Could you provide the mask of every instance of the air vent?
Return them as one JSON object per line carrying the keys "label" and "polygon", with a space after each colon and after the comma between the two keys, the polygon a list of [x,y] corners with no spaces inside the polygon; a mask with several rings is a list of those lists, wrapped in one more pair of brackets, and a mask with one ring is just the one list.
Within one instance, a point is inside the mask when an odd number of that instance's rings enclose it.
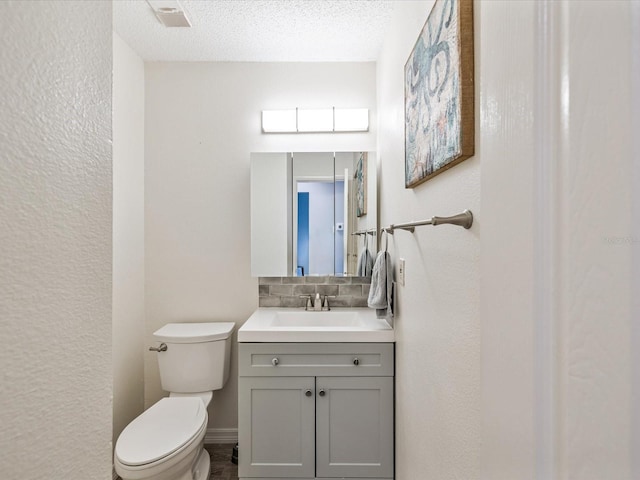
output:
{"label": "air vent", "polygon": [[166,27],[191,27],[191,23],[186,15],[186,13],[183,8],[177,0],[147,0],[148,4],[150,5],[159,21]]}

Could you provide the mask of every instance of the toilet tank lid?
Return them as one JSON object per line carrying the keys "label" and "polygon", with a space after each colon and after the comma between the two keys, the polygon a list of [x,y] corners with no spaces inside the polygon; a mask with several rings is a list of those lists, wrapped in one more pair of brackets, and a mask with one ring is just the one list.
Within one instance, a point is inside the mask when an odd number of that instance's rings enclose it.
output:
{"label": "toilet tank lid", "polygon": [[206,323],[168,323],[153,334],[155,340],[170,343],[197,343],[214,341],[227,339],[231,334],[235,326],[235,322],[210,322]]}

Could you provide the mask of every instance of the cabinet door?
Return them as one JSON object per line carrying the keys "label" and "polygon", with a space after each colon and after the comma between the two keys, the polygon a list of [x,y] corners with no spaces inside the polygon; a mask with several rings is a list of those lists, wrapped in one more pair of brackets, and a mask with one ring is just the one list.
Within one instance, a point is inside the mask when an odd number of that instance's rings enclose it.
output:
{"label": "cabinet door", "polygon": [[339,477],[393,478],[393,415],[393,377],[317,377],[316,382],[316,477],[334,478]]}
{"label": "cabinet door", "polygon": [[315,392],[314,377],[239,377],[239,477],[284,477],[311,478],[315,476],[314,424]]}

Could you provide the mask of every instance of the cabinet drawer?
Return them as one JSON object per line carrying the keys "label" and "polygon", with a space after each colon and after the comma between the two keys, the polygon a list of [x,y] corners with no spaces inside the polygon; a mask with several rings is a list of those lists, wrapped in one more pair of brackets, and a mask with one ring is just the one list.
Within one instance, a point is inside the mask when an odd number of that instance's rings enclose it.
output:
{"label": "cabinet drawer", "polygon": [[239,376],[246,376],[394,376],[394,344],[389,343],[239,343]]}

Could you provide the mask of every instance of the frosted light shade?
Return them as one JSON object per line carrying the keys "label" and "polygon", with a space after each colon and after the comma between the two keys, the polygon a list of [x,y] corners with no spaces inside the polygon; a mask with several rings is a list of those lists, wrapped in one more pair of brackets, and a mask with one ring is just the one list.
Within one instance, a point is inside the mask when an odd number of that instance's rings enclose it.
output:
{"label": "frosted light shade", "polygon": [[262,111],[262,130],[266,133],[277,133],[290,132],[294,133],[297,131],[296,124],[296,109],[289,109],[287,110],[268,110]]}
{"label": "frosted light shade", "polygon": [[298,108],[282,110],[262,110],[262,133],[318,133],[341,132],[365,132],[369,130],[369,110],[365,108],[337,108],[303,109]]}
{"label": "frosted light shade", "polygon": [[298,109],[298,132],[333,132],[333,108],[327,108],[325,109]]}
{"label": "frosted light shade", "polygon": [[334,119],[334,131],[339,132],[345,132],[368,131],[369,125],[368,109],[345,109],[335,108]]}

